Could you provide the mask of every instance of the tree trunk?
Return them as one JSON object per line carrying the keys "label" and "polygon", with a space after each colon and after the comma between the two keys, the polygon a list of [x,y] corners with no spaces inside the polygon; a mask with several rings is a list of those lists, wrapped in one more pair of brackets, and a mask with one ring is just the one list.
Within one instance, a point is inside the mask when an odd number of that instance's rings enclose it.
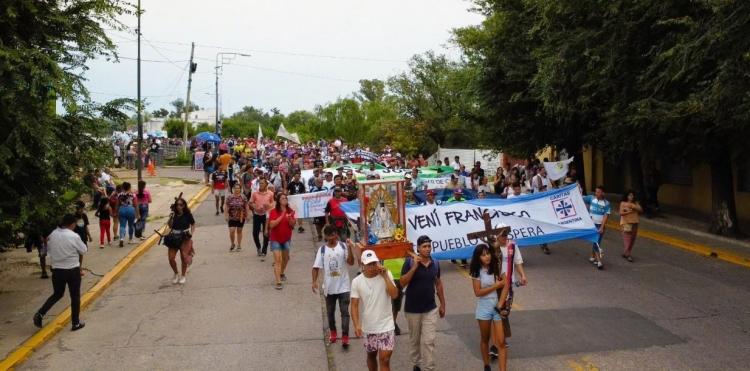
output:
{"label": "tree trunk", "polygon": [[710,162],[711,172],[712,210],[710,232],[715,234],[736,236],[740,233],[738,224],[734,193],[734,183],[731,158],[726,150],[723,150],[718,153],[715,153]]}
{"label": "tree trunk", "polygon": [[632,152],[628,155],[629,161],[629,172],[631,177],[629,186],[635,193],[638,200],[642,203],[645,198],[645,191],[641,156],[636,152]]}
{"label": "tree trunk", "polygon": [[[575,148],[566,148],[566,152],[571,156],[574,156],[573,164],[576,170],[579,183],[583,193],[585,194],[586,190],[586,181],[584,167],[583,148],[579,147]],[[591,165],[594,166],[594,164]]]}

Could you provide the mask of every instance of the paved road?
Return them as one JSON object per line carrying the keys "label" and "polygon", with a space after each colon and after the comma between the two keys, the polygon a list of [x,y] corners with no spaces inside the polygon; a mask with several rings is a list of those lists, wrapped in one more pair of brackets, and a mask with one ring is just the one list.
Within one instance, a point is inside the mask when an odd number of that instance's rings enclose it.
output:
{"label": "paved road", "polygon": [[[295,235],[288,285],[281,291],[273,290],[271,261],[259,262],[248,238],[242,253],[229,253],[225,226],[222,219],[213,215],[212,199],[208,199],[195,211],[199,229],[195,237],[198,254],[185,286],[173,286],[163,246],[155,246],[82,316],[88,326],[78,333],[63,332],[36,352],[21,369],[187,369],[328,370],[330,361],[337,370],[364,370],[364,353],[357,338],[347,352],[338,345],[325,344],[320,298],[309,291],[310,267],[315,247],[309,234]],[[635,369],[745,369],[750,362],[750,270],[713,259],[704,258],[643,239],[637,242],[634,264],[619,258],[620,237],[610,230],[604,241],[606,269],[600,272],[587,263],[588,245],[577,241],[552,246],[553,255],[545,256],[536,248],[524,249],[529,286],[519,289],[512,319],[514,336],[510,341],[510,369],[536,370]],[[449,313],[440,323],[437,344],[439,370],[482,369],[478,349],[478,329],[473,318],[474,300],[466,272],[449,263],[442,263]],[[392,364],[394,370],[410,370],[406,335],[399,336]],[[399,317],[400,326],[406,331],[406,322]]]}
{"label": "paved road", "polygon": [[[50,281],[38,279],[41,273],[37,252],[28,253],[23,249],[16,249],[0,254],[0,360],[8,354],[36,331],[35,327],[29,325],[31,316],[52,292]],[[203,186],[195,184],[186,184],[175,179],[155,178],[146,178],[153,200],[150,210],[146,232],[149,236],[154,228],[163,225],[169,214],[169,206],[180,191],[188,198],[197,193]],[[115,264],[132,251],[136,244],[126,244],[124,248],[117,248],[116,242],[110,247],[99,249],[99,230],[98,219],[91,210],[88,214],[90,225],[90,232],[94,240],[89,246],[90,251],[84,258],[84,267],[98,274],[103,274],[112,268]],[[48,314],[48,320],[65,310],[70,303],[67,294]],[[82,290],[88,290],[99,281],[100,277],[87,272],[82,281]],[[192,173],[177,174],[189,179]]]}

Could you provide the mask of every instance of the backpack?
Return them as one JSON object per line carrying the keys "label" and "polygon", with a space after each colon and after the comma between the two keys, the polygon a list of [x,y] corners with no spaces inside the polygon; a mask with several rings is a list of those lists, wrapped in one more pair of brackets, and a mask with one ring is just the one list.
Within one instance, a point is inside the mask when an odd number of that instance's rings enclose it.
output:
{"label": "backpack", "polygon": [[[322,258],[324,259],[324,257],[326,249],[327,246],[324,244],[322,245],[321,245],[319,249],[320,249],[321,257]],[[345,252],[348,252],[348,246],[340,241],[337,242],[337,247],[343,245]]]}

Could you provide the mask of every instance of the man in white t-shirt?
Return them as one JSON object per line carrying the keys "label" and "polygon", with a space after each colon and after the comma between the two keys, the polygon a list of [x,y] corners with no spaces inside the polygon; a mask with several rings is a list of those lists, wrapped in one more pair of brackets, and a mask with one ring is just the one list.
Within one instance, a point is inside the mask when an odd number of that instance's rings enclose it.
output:
{"label": "man in white t-shirt", "polygon": [[[460,162],[460,158],[459,156],[455,156],[454,158],[454,162],[449,166],[451,166],[455,169],[453,170],[460,170],[461,165]],[[447,166],[447,162],[446,160],[446,164]]]}
{"label": "man in white t-shirt", "polygon": [[552,185],[550,180],[547,176],[546,168],[541,167],[539,173],[534,176],[531,181],[531,186],[534,193],[544,192],[552,189]]}
{"label": "man in white t-shirt", "polygon": [[380,363],[380,370],[390,370],[390,360],[395,344],[395,326],[392,313],[391,300],[398,297],[398,290],[395,285],[392,274],[383,266],[373,250],[365,250],[360,257],[363,265],[362,274],[356,277],[351,284],[351,305],[352,319],[357,337],[365,336],[364,344],[367,355],[367,364],[369,371],[377,370]]}
{"label": "man in white t-shirt", "polygon": [[336,303],[338,302],[342,325],[342,347],[347,348],[349,344],[349,315],[350,292],[351,288],[348,269],[345,264],[354,265],[354,260],[352,249],[352,243],[349,239],[346,244],[340,243],[336,229],[331,225],[326,225],[323,229],[326,243],[318,249],[312,269],[312,292],[317,294],[319,271],[323,271],[323,293],[325,297],[326,308],[330,334],[330,341],[333,345],[337,340],[337,332],[335,318]]}

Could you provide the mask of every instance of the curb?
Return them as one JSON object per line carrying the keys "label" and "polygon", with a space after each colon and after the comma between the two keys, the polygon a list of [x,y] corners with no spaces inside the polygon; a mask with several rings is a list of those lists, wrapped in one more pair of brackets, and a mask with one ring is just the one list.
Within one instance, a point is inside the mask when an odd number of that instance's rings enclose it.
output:
{"label": "curb", "polygon": [[[687,251],[706,257],[715,258],[731,263],[745,267],[750,269],[750,257],[743,256],[717,248],[710,246],[683,240],[660,233],[639,228],[638,232],[638,236],[650,239],[656,241]],[[609,221],[606,227],[621,231],[619,224]]]}
{"label": "curb", "polygon": [[[30,356],[32,352],[48,341],[57,333],[63,329],[71,320],[71,313],[70,308],[68,308],[58,315],[51,321],[10,353],[4,360],[0,361],[0,370],[8,370],[18,366]],[[131,266],[146,252],[159,241],[159,236],[155,233],[135,248],[123,258],[91,288],[81,296],[81,312],[89,306]],[[191,208],[203,200],[209,191],[209,187],[203,187],[196,195],[192,197],[188,204]],[[163,233],[166,229],[166,225],[163,225],[158,232]]]}
{"label": "curb", "polygon": [[663,221],[657,220],[653,219],[647,219],[647,223],[651,223],[666,228],[670,228],[685,233],[701,237],[714,239],[734,245],[742,246],[750,249],[750,244],[744,241],[720,235],[717,235],[702,231],[683,227],[670,224]]}

